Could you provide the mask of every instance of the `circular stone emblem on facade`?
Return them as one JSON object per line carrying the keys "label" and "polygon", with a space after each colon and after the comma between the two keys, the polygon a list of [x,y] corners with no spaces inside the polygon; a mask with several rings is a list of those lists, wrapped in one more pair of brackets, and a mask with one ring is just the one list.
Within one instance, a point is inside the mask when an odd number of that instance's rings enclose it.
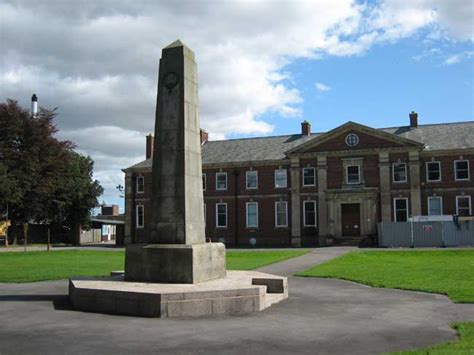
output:
{"label": "circular stone emblem on facade", "polygon": [[351,133],[347,135],[345,139],[346,144],[351,147],[356,146],[359,142],[359,138],[356,133]]}
{"label": "circular stone emblem on facade", "polygon": [[252,237],[252,238],[249,239],[249,242],[251,246],[255,246],[257,241],[256,240],[256,239]]}
{"label": "circular stone emblem on facade", "polygon": [[177,74],[173,72],[168,72],[165,76],[163,80],[163,84],[168,90],[170,93],[174,86],[176,86],[178,83],[179,79]]}

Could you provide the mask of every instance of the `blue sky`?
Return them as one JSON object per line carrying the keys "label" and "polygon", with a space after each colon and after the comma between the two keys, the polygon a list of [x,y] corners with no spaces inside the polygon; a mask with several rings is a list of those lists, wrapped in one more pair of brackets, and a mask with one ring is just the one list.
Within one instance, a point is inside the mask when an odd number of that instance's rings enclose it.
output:
{"label": "blue sky", "polygon": [[305,119],[311,122],[313,131],[327,131],[349,120],[376,127],[406,125],[410,110],[418,111],[421,124],[473,120],[474,4],[473,0],[336,0],[290,1],[282,0],[216,1],[208,0],[156,1],[102,0],[81,2],[46,0],[40,1],[0,0],[0,99],[14,98],[28,108],[32,92],[38,95],[39,105],[48,108],[58,107],[57,125],[59,138],[75,141],[78,151],[91,156],[95,162],[94,175],[106,190],[100,201],[123,204],[115,187],[124,183],[122,169],[143,160],[145,152],[145,136],[154,130],[154,120],[158,63],[162,48],[179,38],[195,52],[198,67],[201,126],[209,131],[210,140],[295,133],[300,132],[300,122]]}
{"label": "blue sky", "polygon": [[[306,119],[311,123],[313,132],[330,130],[349,120],[375,127],[386,127],[407,125],[409,121],[408,114],[412,109],[419,114],[419,124],[425,124],[473,120],[474,112],[474,63],[472,58],[466,58],[457,63],[446,64],[446,59],[455,54],[473,51],[472,43],[441,43],[430,41],[423,41],[423,37],[418,37],[375,46],[365,53],[357,56],[345,57],[325,56],[319,60],[298,59],[283,69],[290,73],[292,84],[299,88],[303,101],[301,105],[301,119],[292,118],[285,118],[269,112],[263,119],[271,122],[276,126],[272,134],[285,134],[299,132],[301,120]],[[315,83],[325,85],[318,90]]]}

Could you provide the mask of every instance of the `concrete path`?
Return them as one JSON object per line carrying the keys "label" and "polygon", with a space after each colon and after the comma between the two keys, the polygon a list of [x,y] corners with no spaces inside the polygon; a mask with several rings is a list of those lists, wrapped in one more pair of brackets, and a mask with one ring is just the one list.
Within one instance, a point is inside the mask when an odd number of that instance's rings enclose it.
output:
{"label": "concrete path", "polygon": [[[445,296],[406,291],[372,288],[358,284],[339,280],[289,277],[291,298],[260,313],[246,316],[205,319],[193,319],[167,320],[123,317],[76,312],[69,309],[66,298],[68,281],[43,282],[26,284],[0,284],[0,354],[57,354],[61,353],[76,354],[182,353],[251,354],[288,354],[292,353],[325,354],[377,354],[383,352],[415,348],[456,339],[455,332],[448,326],[453,322],[463,320],[474,320],[474,305],[455,305]],[[310,254],[260,269],[287,275],[346,252],[352,248],[327,248],[314,250]]]}
{"label": "concrete path", "polygon": [[315,265],[320,264],[354,250],[360,250],[356,247],[331,247],[329,248],[320,248],[312,249],[311,252],[303,256],[286,260],[285,261],[269,265],[258,269],[258,271],[284,276],[293,276],[296,272],[305,270]]}

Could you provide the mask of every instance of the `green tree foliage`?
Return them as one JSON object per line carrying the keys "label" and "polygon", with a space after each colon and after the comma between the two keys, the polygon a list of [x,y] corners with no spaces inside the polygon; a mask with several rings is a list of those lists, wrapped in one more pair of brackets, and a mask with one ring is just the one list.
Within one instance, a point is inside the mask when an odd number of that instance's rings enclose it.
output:
{"label": "green tree foliage", "polygon": [[17,102],[9,99],[6,103],[0,103],[0,206],[5,210],[8,204],[9,217],[15,224],[30,221],[46,221],[58,226],[64,226],[73,227],[77,224],[87,224],[89,219],[89,210],[98,206],[98,197],[102,194],[103,190],[99,183],[92,178],[93,162],[90,157],[82,156],[73,150],[74,146],[71,141],[61,141],[54,137],[57,130],[53,122],[56,115],[55,110],[40,109],[39,113],[34,117],[25,109],[19,106]]}

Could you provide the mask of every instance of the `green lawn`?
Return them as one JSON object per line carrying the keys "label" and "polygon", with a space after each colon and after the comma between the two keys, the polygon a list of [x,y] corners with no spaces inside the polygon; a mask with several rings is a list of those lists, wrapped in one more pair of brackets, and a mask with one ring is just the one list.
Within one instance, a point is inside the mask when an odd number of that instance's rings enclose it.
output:
{"label": "green lawn", "polygon": [[456,303],[474,303],[474,250],[434,250],[417,251],[411,250],[409,251],[380,251],[352,252],[297,274],[297,276],[306,276],[343,279],[355,281],[375,287],[395,288],[399,289],[414,290],[448,295]]}
{"label": "green lawn", "polygon": [[[113,270],[124,270],[124,251],[100,251],[66,250],[68,251],[32,252],[0,252],[0,282],[7,282],[14,283],[64,279],[74,276],[106,276]],[[309,251],[291,250],[281,251],[249,251],[227,252],[227,268],[231,270],[249,270],[304,254]]]}
{"label": "green lawn", "polygon": [[395,352],[391,354],[408,355],[428,355],[426,354],[434,355],[449,354],[464,355],[462,354],[470,355],[474,354],[474,322],[467,323],[459,323],[454,325],[454,328],[459,332],[460,340],[438,345],[436,346],[417,350],[401,352]]}

